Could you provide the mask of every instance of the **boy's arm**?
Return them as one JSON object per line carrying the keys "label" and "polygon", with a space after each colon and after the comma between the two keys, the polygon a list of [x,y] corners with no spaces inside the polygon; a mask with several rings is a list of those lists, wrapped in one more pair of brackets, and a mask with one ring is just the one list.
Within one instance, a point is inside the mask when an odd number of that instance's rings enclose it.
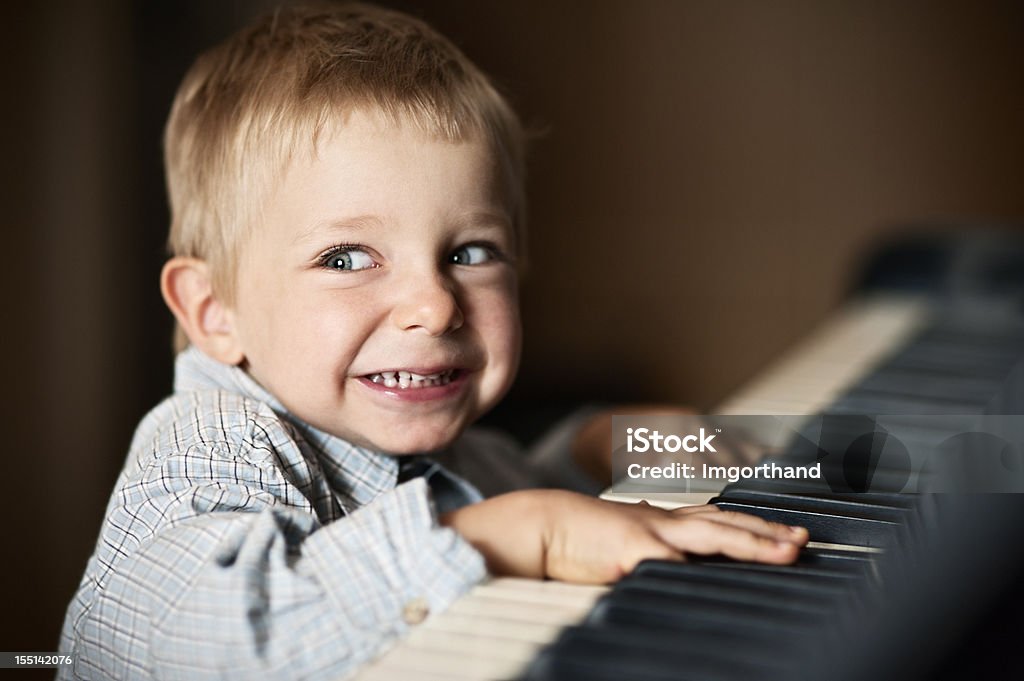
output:
{"label": "boy's arm", "polygon": [[[113,514],[103,538],[125,555],[97,573],[93,599],[68,612],[73,640],[66,643],[77,653],[75,677],[243,678],[339,679],[431,613],[442,610],[486,574],[480,555],[452,530],[437,526],[425,481],[418,479],[403,484],[341,520],[317,527],[314,514],[281,503],[279,498],[258,487],[213,480],[174,488],[176,476],[163,478],[156,472],[148,477],[156,485],[171,485],[173,492],[135,504],[130,502],[139,489],[121,494],[128,501],[123,512]],[[137,547],[131,543],[155,517],[162,524]],[[249,471],[270,487],[279,484],[262,469]]]}
{"label": "boy's arm", "polygon": [[[429,613],[443,610],[486,574],[479,555],[453,533],[436,526],[424,481],[414,479],[366,507],[305,537],[297,553],[287,551],[288,517],[269,508],[254,518],[242,518],[243,526],[235,535],[221,539],[194,576],[194,581],[165,612],[154,634],[154,659],[163,670],[198,662],[204,671],[191,670],[181,678],[255,678],[262,674],[270,678],[339,678],[421,622]],[[213,673],[211,659],[221,662],[221,668]],[[174,532],[166,540],[175,542]]]}
{"label": "boy's arm", "polygon": [[808,539],[807,530],[768,522],[751,515],[720,511],[714,506],[696,506],[668,512],[645,504],[619,504],[560,490],[533,490],[508,493],[443,515],[440,522],[456,529],[485,556],[489,570],[495,574],[557,579],[588,583],[614,582],[644,559],[684,560],[687,554],[722,554],[738,559],[780,564],[792,562]]}

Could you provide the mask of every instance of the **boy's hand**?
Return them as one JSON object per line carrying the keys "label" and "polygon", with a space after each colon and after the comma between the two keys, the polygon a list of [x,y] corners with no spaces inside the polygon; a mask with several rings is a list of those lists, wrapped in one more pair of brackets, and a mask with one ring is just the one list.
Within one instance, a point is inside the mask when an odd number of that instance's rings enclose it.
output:
{"label": "boy's hand", "polygon": [[722,554],[736,559],[781,564],[793,562],[808,539],[807,530],[768,522],[751,515],[722,511],[713,506],[691,507],[669,511],[642,504],[619,504],[559,490],[529,490],[502,495],[446,514],[440,520],[460,533],[484,555],[493,574],[557,579],[583,583],[609,583],[617,580],[646,558],[683,560],[686,554]]}

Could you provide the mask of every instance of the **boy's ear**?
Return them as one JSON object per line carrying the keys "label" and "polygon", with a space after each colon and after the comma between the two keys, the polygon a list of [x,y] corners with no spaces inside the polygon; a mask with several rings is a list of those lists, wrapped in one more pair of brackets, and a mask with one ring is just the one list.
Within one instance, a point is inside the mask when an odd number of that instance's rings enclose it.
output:
{"label": "boy's ear", "polygon": [[211,277],[207,263],[199,259],[184,257],[174,257],[164,265],[161,275],[161,291],[164,299],[191,343],[211,357],[227,365],[239,365],[244,359],[244,354],[235,327],[232,311],[214,296]]}

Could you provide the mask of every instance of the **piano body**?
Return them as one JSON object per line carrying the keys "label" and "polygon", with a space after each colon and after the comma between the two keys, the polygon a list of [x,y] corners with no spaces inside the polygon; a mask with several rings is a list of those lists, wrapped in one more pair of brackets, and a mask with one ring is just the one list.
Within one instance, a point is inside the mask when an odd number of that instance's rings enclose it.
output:
{"label": "piano body", "polygon": [[[741,481],[727,486],[711,503],[812,528],[811,543],[794,566],[769,566],[698,557],[686,563],[647,561],[610,588],[497,577],[479,586],[444,613],[430,619],[355,677],[360,681],[405,679],[481,681],[485,679],[661,681],[680,679],[856,679],[973,678],[987,672],[1018,679],[1024,666],[1016,653],[1024,630],[1018,608],[1024,605],[1024,494],[908,494],[882,487],[867,493],[839,494],[824,486],[797,493],[765,481]],[[1024,248],[1016,240],[948,237],[946,243],[923,242],[950,258],[939,274],[920,271],[921,242],[887,251],[878,261],[895,260],[896,268],[870,267],[862,294],[716,410],[720,414],[1021,414],[1024,406],[1024,284]],[[676,495],[647,495],[651,503],[669,506],[702,500]],[[992,260],[1019,265],[989,287]],[[978,272],[969,277],[959,257],[969,257]]]}

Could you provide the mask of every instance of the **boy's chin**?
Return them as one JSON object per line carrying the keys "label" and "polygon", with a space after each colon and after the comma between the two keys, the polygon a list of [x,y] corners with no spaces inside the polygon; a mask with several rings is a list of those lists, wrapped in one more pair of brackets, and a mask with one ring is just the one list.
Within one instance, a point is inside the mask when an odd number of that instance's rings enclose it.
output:
{"label": "boy's chin", "polygon": [[368,446],[372,449],[387,454],[396,456],[429,453],[443,450],[450,446],[457,438],[461,432],[461,429],[450,432],[443,432],[421,433],[410,432],[389,434],[382,436],[368,438]]}

